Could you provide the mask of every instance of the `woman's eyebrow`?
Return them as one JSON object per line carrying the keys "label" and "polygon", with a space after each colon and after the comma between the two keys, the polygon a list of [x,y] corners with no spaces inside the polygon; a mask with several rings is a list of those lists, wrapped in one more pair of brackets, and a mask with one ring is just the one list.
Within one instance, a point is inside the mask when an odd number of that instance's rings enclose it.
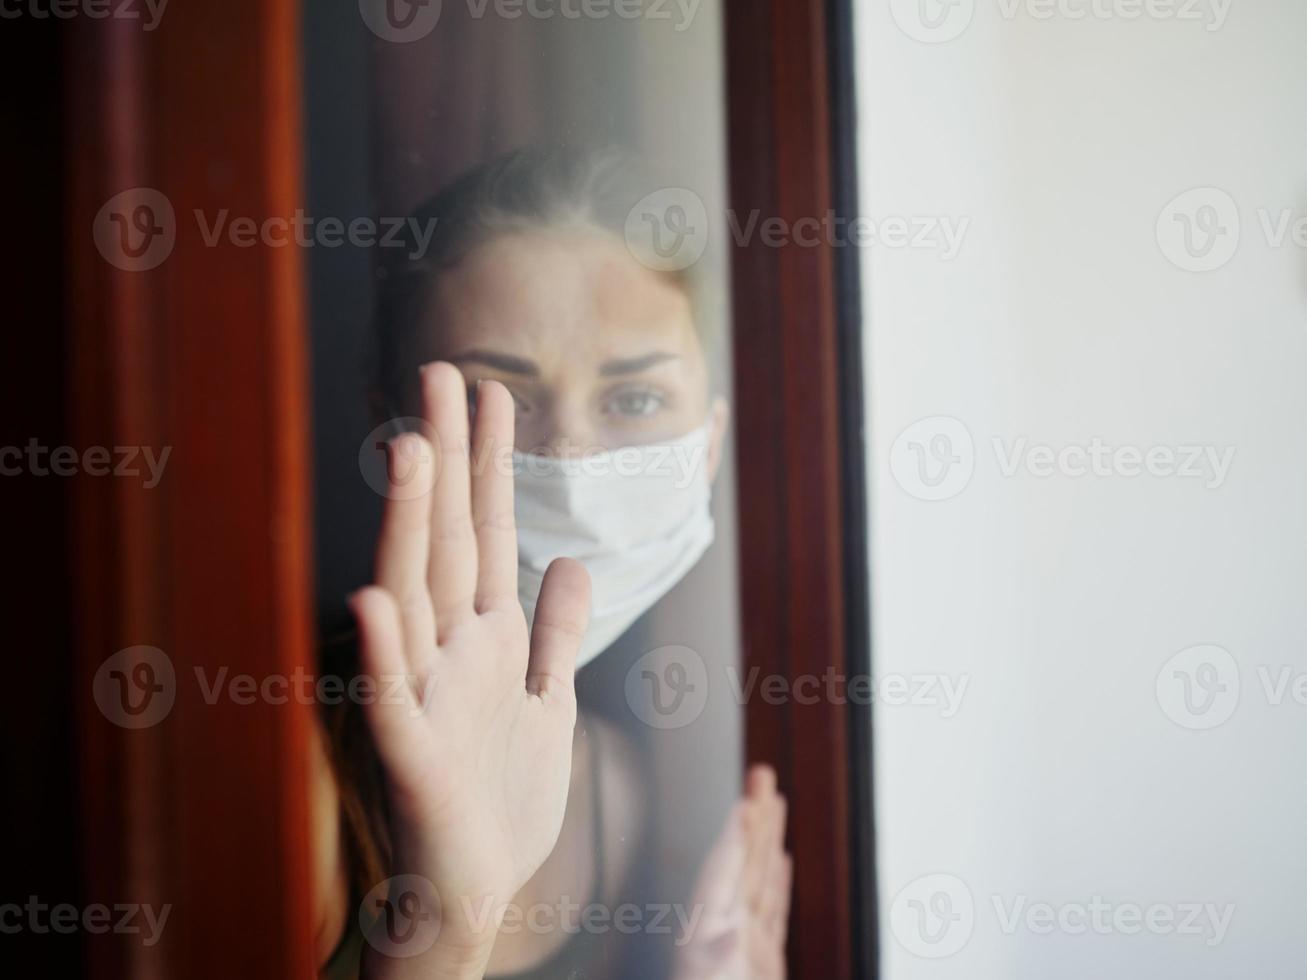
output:
{"label": "woman's eyebrow", "polygon": [[600,375],[606,377],[640,372],[658,364],[678,359],[679,355],[667,352],[652,352],[652,353],[633,358],[609,360],[600,366]]}
{"label": "woman's eyebrow", "polygon": [[449,360],[454,364],[477,363],[506,372],[534,377],[539,375],[538,366],[531,360],[508,354],[489,350],[474,349],[452,356]]}

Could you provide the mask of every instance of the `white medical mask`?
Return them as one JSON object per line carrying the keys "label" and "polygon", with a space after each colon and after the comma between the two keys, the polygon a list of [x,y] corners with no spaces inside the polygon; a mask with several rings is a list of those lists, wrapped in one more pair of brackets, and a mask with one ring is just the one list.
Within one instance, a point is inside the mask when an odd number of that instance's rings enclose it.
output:
{"label": "white medical mask", "polygon": [[710,422],[674,442],[620,449],[578,457],[555,457],[514,453],[515,503],[519,559],[519,597],[529,622],[533,622],[544,573],[554,558],[569,557],[582,561],[591,577],[592,605],[590,620],[578,657],[578,668],[592,661],[662,597],[692,568],[713,541],[714,527],[710,511],[709,445]]}

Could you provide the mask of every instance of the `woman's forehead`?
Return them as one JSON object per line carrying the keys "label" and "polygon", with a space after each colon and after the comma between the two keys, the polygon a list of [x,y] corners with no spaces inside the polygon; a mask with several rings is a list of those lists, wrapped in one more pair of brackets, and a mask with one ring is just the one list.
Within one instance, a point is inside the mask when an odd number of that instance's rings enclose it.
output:
{"label": "woman's forehead", "polygon": [[561,363],[598,365],[614,359],[638,357],[653,351],[665,351],[688,363],[701,361],[703,355],[687,294],[676,284],[639,264],[620,241],[597,231],[567,233],[546,231],[509,234],[484,245],[438,279],[435,301],[442,353],[468,347],[493,348],[538,360],[544,366]]}

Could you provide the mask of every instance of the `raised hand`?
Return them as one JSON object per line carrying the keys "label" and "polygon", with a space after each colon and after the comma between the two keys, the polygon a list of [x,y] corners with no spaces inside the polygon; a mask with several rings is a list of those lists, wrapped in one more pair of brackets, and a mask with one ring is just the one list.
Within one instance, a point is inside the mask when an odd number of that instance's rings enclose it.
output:
{"label": "raised hand", "polygon": [[[575,659],[589,614],[589,578],[581,564],[562,558],[550,565],[530,632],[517,596],[517,554],[511,462],[515,406],[507,389],[491,381],[478,386],[474,429],[469,440],[468,398],[461,372],[451,365],[437,362],[423,369],[422,386],[428,434],[403,434],[390,445],[390,488],[376,559],[376,582],[351,600],[361,633],[362,671],[377,680],[380,695],[368,705],[369,724],[385,771],[394,839],[393,875],[418,875],[435,885],[441,911],[438,936],[430,951],[410,960],[368,954],[365,976],[481,976],[499,922],[487,912],[508,902],[548,857],[561,829],[569,783],[576,708],[574,685]],[[398,697],[384,696],[402,676]]]}
{"label": "raised hand", "polygon": [[792,860],[784,850],[786,807],[784,798],[777,793],[775,773],[769,766],[754,766],[746,777],[745,795],[734,807],[723,831],[703,865],[693,903],[703,910],[693,935],[682,938],[673,976],[677,980],[782,980],[785,976],[785,950],[792,878]]}

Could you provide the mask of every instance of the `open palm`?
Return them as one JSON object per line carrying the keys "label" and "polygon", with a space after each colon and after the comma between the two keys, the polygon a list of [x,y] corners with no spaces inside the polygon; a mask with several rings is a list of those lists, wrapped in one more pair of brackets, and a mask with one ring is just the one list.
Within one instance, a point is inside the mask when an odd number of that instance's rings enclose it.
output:
{"label": "open palm", "polygon": [[775,772],[768,766],[753,766],[747,774],[744,797],[735,806],[722,833],[708,855],[699,878],[692,907],[703,913],[693,934],[683,937],[677,951],[674,980],[786,980],[785,952],[793,862],[784,849],[787,804],[777,790]]}
{"label": "open palm", "polygon": [[477,943],[497,926],[484,912],[509,900],[539,868],[554,846],[562,824],[570,775],[576,709],[574,682],[575,659],[589,612],[589,578],[580,563],[561,558],[549,568],[530,632],[517,596],[517,553],[511,463],[514,416],[512,397],[502,385],[489,381],[479,386],[474,430],[469,434],[468,399],[461,373],[448,363],[425,367],[422,382],[427,433],[402,435],[390,445],[390,486],[376,560],[376,583],[354,596],[364,673],[378,682],[368,708],[369,724],[384,768],[391,809],[395,874],[419,874],[435,885],[443,912],[442,941]]}

